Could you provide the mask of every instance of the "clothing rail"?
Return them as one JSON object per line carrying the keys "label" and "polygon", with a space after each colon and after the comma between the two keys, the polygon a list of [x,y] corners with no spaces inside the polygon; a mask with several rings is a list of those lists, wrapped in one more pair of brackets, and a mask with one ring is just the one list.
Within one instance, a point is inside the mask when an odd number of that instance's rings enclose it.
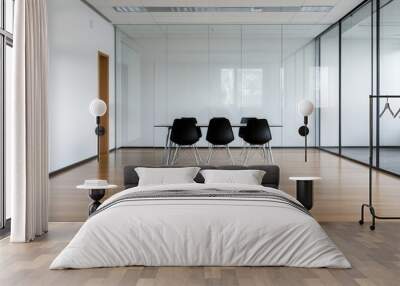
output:
{"label": "clothing rail", "polygon": [[[393,98],[399,98],[400,100],[400,95],[370,95],[369,98],[369,198],[368,203],[362,204],[361,209],[361,219],[359,220],[359,224],[362,225],[364,224],[364,208],[368,208],[372,217],[372,223],[370,226],[370,230],[375,230],[376,219],[387,220],[399,220],[400,217],[388,216],[378,216],[373,205],[373,199],[372,180],[373,158],[373,106],[374,100],[386,99]],[[379,120],[379,118],[376,119]]]}

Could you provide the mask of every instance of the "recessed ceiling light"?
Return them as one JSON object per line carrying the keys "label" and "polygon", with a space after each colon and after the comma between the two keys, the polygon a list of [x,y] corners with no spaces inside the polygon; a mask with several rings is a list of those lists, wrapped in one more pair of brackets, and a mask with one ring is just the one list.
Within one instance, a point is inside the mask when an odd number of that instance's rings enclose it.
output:
{"label": "recessed ceiling light", "polygon": [[232,12],[251,13],[260,13],[264,12],[285,13],[298,12],[321,13],[326,13],[332,10],[334,6],[273,6],[239,7],[191,7],[187,6],[171,7],[165,7],[149,6],[145,7],[137,6],[113,6],[114,10],[119,13],[143,13],[147,12],[162,13],[207,13],[205,12],[214,13]]}
{"label": "recessed ceiling light", "polygon": [[326,12],[324,13],[330,12],[333,8],[333,6],[302,6],[301,10],[303,11],[301,12]]}

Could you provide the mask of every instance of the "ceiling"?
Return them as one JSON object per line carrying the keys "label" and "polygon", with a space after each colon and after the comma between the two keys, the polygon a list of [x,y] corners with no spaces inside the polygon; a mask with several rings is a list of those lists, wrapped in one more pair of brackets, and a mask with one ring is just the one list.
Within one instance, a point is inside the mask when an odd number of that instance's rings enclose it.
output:
{"label": "ceiling", "polygon": [[[335,22],[364,0],[85,0],[107,18],[114,24],[225,24],[301,24],[324,25],[331,24]],[[266,7],[268,12],[251,11],[241,12],[216,12],[209,9],[203,12],[118,12],[112,7],[157,7],[158,9],[162,7],[212,7],[251,7],[257,10],[257,7]],[[303,11],[314,6],[328,7],[330,11],[311,12]],[[289,8],[303,7],[307,8],[294,12],[284,8]],[[274,7],[281,7],[283,11],[271,12]]]}

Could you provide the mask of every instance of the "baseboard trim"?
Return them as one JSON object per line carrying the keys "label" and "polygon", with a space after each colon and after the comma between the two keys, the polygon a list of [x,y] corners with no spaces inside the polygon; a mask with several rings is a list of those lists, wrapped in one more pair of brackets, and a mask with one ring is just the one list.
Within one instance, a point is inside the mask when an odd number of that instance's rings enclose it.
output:
{"label": "baseboard trim", "polygon": [[[59,169],[51,172],[49,172],[49,177],[51,178],[67,171],[84,164],[89,162],[97,158],[97,154],[93,156],[89,157],[80,161],[76,162],[72,164]],[[109,150],[110,153],[116,151],[117,149],[115,148],[113,148]]]}

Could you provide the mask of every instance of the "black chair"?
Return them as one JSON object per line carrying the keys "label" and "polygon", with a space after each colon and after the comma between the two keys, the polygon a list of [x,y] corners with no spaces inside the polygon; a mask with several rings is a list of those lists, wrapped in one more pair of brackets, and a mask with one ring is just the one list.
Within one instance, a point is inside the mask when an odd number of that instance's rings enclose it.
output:
{"label": "black chair", "polygon": [[[247,125],[248,121],[254,119],[258,119],[255,117],[242,117],[240,122],[241,124],[245,124]],[[247,126],[242,126],[242,127],[239,128],[239,131],[238,136],[243,139],[244,133],[245,131]]]}
{"label": "black chair", "polygon": [[[181,117],[182,120],[187,120],[191,122],[193,122],[194,125],[197,125],[197,119],[194,117]],[[200,139],[202,136],[202,132],[200,127],[196,126],[198,133]]]}
{"label": "black chair", "polygon": [[228,144],[234,140],[234,136],[232,128],[230,121],[226,118],[218,117],[220,118],[212,118],[209,123],[208,129],[207,131],[206,140],[211,144],[209,148],[209,154],[207,164],[209,164],[211,159],[214,147],[219,146],[223,146],[225,147],[233,165],[234,164],[234,160],[229,148]]}
{"label": "black chair", "polygon": [[240,151],[240,156],[241,158],[244,153],[248,144],[244,141],[243,138],[246,131],[247,124],[249,120],[258,119],[255,117],[242,117],[240,123],[242,124],[246,124],[246,126],[243,126],[239,128],[238,136],[243,140],[243,141],[241,153]]}
{"label": "black chair", "polygon": [[[201,159],[195,144],[199,141],[200,138],[197,127],[193,121],[194,120],[179,119],[175,119],[172,126],[170,140],[170,144],[174,144],[176,148],[171,162],[167,162],[167,164],[172,164],[172,165],[176,163],[177,157],[179,150],[182,146],[191,146],[193,149],[196,162],[198,165],[201,161]],[[170,157],[172,156],[167,156]]]}
{"label": "black chair", "polygon": [[262,149],[263,157],[266,162],[267,160],[267,156],[266,145],[268,148],[268,154],[270,158],[272,164],[274,163],[274,159],[272,153],[270,142],[272,139],[270,128],[267,119],[252,119],[247,122],[246,130],[242,139],[251,146],[248,148],[245,156],[244,163],[245,164],[247,163],[249,152],[252,147],[257,147]]}

